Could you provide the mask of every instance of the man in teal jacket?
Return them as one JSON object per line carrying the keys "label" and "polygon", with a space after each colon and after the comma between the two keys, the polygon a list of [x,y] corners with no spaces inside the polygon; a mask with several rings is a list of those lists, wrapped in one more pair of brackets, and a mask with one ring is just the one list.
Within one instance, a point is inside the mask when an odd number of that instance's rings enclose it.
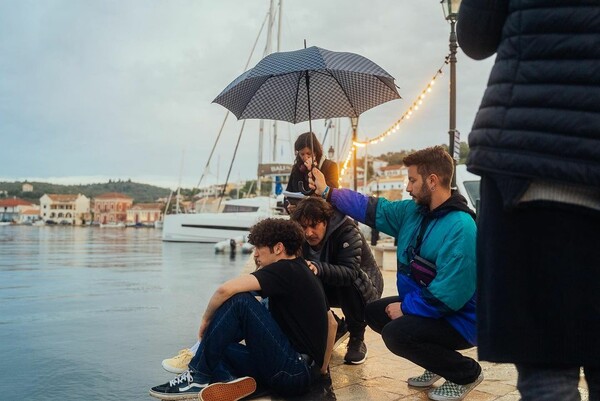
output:
{"label": "man in teal jacket", "polygon": [[414,200],[390,201],[383,198],[369,197],[347,189],[334,189],[327,187],[320,172],[314,168],[312,173],[315,192],[328,200],[340,211],[380,231],[397,238],[397,280],[398,296],[384,298],[369,304],[366,310],[366,320],[371,328],[381,334],[386,345],[392,352],[426,368],[421,376],[408,378],[408,384],[417,387],[429,387],[442,377],[446,379],[444,384],[429,391],[429,398],[435,400],[461,400],[483,380],[480,365],[473,359],[460,354],[457,350],[471,348],[476,342],[475,298],[476,282],[475,248],[476,244],[476,226],[473,213],[462,196],[451,191],[450,184],[453,172],[453,160],[442,147],[438,146],[412,153],[403,160],[408,169],[409,184],[406,188]]}

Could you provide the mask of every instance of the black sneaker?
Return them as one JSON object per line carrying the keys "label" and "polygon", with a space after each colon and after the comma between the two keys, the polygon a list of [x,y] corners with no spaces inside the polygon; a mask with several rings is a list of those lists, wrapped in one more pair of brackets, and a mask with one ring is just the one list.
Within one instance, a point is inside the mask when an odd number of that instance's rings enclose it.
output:
{"label": "black sneaker", "polygon": [[176,400],[190,398],[196,398],[202,389],[208,386],[208,380],[195,376],[190,370],[186,370],[181,374],[177,376],[172,380],[162,385],[156,386],[150,390],[149,394],[154,397],[165,400]]}
{"label": "black sneaker", "polygon": [[333,349],[335,349],[344,341],[349,337],[349,333],[347,325],[344,318],[338,318],[334,313],[334,317],[335,317],[338,324],[335,340],[334,344]]}
{"label": "black sneaker", "polygon": [[348,343],[347,348],[347,352],[344,359],[347,364],[361,364],[365,362],[367,355],[367,348],[364,342],[360,339],[355,337],[351,337]]}

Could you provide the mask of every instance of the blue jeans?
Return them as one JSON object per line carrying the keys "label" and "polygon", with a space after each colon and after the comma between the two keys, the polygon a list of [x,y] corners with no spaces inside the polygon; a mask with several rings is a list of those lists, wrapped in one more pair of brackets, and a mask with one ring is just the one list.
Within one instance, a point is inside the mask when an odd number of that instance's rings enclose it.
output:
{"label": "blue jeans", "polygon": [[[553,401],[557,400],[566,401],[580,401],[581,399],[578,387],[580,376],[580,367],[566,367],[562,368],[542,367],[534,365],[517,364],[518,376],[517,386],[522,397],[521,401]],[[588,387],[590,401],[600,401],[600,368],[592,368],[584,367],[584,371]]]}
{"label": "blue jeans", "polygon": [[[221,381],[244,376],[249,376],[284,396],[299,395],[308,391],[312,382],[313,370],[310,366],[310,362],[293,348],[289,340],[268,311],[249,292],[235,295],[225,302],[215,313],[200,343],[198,350],[188,366],[196,373],[204,376],[211,381]],[[238,343],[245,339],[245,345]]]}

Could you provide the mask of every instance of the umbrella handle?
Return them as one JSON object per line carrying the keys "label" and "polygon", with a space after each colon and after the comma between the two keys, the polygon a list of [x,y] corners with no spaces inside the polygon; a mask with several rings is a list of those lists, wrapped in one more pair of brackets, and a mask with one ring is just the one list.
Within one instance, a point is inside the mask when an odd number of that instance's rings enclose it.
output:
{"label": "umbrella handle", "polygon": [[298,181],[298,187],[300,191],[303,195],[308,196],[312,195],[315,191],[314,189],[305,190],[303,181]]}

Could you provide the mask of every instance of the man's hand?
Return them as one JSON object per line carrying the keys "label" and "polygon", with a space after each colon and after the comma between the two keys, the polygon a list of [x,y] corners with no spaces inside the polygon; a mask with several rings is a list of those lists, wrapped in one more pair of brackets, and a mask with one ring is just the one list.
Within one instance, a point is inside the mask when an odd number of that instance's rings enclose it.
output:
{"label": "man's hand", "polygon": [[307,265],[312,272],[316,275],[318,275],[318,271],[317,266],[310,261],[307,261]]}
{"label": "man's hand", "polygon": [[386,307],[385,311],[389,318],[393,320],[403,316],[403,313],[401,309],[401,303],[399,302],[394,302],[396,303],[391,303]]}
{"label": "man's hand", "polygon": [[315,190],[316,195],[321,195],[325,189],[327,185],[323,174],[320,170],[314,167],[309,174],[309,187]]}

